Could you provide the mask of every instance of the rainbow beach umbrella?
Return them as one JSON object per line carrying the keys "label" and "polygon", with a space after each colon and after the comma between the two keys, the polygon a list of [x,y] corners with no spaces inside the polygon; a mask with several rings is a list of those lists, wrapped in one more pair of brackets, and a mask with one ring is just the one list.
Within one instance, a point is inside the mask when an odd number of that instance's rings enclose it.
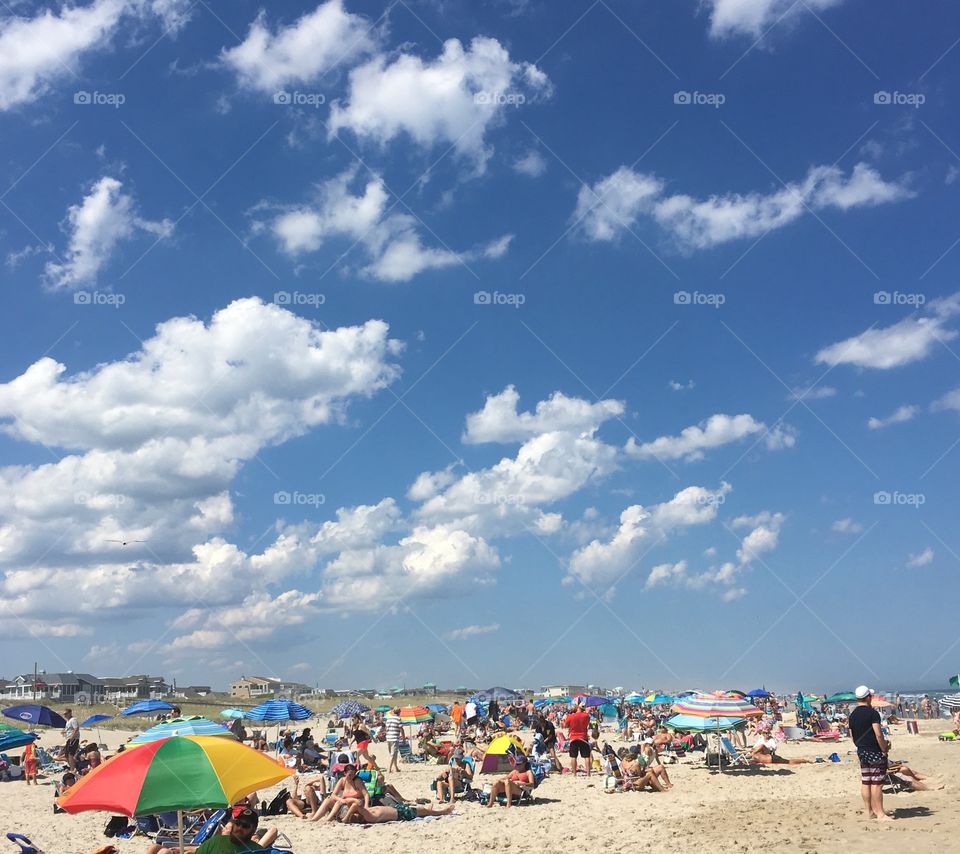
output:
{"label": "rainbow beach umbrella", "polygon": [[671,708],[674,713],[694,716],[704,718],[724,717],[731,718],[744,718],[763,715],[763,712],[747,700],[738,698],[724,698],[711,695],[696,695],[678,700]]}
{"label": "rainbow beach umbrella", "polygon": [[205,808],[228,808],[250,792],[273,785],[294,773],[265,755],[233,739],[204,736],[175,736],[117,754],[80,779],[57,803],[69,814],[96,810],[132,816],[148,815],[177,810],[181,851],[183,847],[182,810]]}
{"label": "rainbow beach umbrella", "polygon": [[400,707],[399,716],[403,724],[416,724],[433,720],[433,713],[426,706],[417,706],[413,707]]}

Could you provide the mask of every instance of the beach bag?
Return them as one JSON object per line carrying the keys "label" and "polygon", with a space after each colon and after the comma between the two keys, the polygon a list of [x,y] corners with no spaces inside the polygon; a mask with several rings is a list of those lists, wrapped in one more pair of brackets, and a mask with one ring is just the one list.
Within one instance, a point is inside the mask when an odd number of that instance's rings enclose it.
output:
{"label": "beach bag", "polygon": [[268,804],[263,815],[274,816],[287,814],[288,810],[286,802],[290,796],[288,790],[284,787]]}

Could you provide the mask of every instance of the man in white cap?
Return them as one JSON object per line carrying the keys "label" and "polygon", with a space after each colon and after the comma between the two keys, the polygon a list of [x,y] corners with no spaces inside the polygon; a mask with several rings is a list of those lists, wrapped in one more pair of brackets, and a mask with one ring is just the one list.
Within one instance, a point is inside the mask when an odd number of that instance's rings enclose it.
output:
{"label": "man in white cap", "polygon": [[856,688],[857,705],[849,716],[848,723],[851,737],[856,747],[861,769],[861,793],[868,816],[881,821],[892,820],[884,811],[883,802],[883,787],[887,780],[888,758],[890,743],[882,734],[880,714],[872,707],[873,690],[864,684]]}

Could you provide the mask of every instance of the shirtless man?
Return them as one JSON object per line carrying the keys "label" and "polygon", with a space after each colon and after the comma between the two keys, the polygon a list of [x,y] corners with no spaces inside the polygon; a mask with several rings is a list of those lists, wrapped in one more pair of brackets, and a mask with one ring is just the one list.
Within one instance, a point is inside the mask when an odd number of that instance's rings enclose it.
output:
{"label": "shirtless man", "polygon": [[454,808],[455,804],[449,804],[443,807],[436,807],[429,805],[416,805],[401,803],[394,807],[381,806],[377,807],[363,807],[357,802],[353,802],[343,817],[342,822],[346,824],[352,821],[370,824],[398,821],[411,821],[415,818],[419,817],[448,815]]}

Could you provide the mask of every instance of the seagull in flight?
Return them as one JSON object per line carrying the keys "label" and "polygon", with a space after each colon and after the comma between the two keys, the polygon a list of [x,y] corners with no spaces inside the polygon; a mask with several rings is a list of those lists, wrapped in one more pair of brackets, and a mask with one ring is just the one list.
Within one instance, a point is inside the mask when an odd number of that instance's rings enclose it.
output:
{"label": "seagull in flight", "polygon": [[147,541],[141,540],[131,540],[125,541],[114,539],[108,539],[104,542],[118,543],[124,546],[133,543],[144,543]]}

